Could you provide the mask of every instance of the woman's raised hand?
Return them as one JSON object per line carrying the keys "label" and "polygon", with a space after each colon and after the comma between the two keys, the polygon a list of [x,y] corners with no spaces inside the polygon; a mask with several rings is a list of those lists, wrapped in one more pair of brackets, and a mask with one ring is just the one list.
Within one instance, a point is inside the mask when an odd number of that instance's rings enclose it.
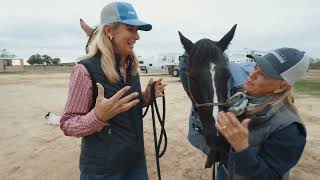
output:
{"label": "woman's raised hand", "polygon": [[[145,91],[144,92],[143,103],[145,106],[148,105],[149,102],[151,97],[151,89],[152,85],[154,82],[152,78],[150,78],[147,86]],[[167,84],[162,84],[162,80],[164,79],[161,78],[159,79],[155,82],[155,94],[156,98],[163,96],[163,93]]]}
{"label": "woman's raised hand", "polygon": [[233,113],[229,112],[226,113],[222,111],[219,111],[217,119],[215,125],[219,132],[221,132],[228,142],[232,145],[234,149],[238,152],[248,147],[249,145],[249,132],[248,128],[250,121],[250,119],[246,119],[241,122],[239,120]]}
{"label": "woman's raised hand", "polygon": [[98,93],[94,109],[96,116],[102,121],[106,122],[115,116],[120,113],[128,110],[136,105],[139,101],[139,100],[135,98],[139,95],[138,92],[135,92],[123,97],[123,96],[130,88],[130,86],[127,86],[118,91],[115,95],[108,99],[109,98],[104,97],[104,90],[103,86],[99,83],[97,83],[98,91]]}

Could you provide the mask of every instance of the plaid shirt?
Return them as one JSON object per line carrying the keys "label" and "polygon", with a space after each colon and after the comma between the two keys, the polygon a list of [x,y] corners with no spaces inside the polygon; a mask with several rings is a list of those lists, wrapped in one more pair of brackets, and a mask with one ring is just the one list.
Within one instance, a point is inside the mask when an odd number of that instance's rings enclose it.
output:
{"label": "plaid shirt", "polygon": [[[81,64],[76,65],[71,74],[69,87],[68,98],[65,107],[64,112],[60,120],[60,127],[64,134],[68,136],[81,137],[87,136],[104,129],[102,128],[108,124],[98,119],[93,108],[90,112],[90,106],[92,102],[92,83],[90,75],[86,68]],[[120,73],[122,77],[124,82],[127,82],[128,76],[127,70],[129,62],[127,60],[123,65],[119,67]]]}

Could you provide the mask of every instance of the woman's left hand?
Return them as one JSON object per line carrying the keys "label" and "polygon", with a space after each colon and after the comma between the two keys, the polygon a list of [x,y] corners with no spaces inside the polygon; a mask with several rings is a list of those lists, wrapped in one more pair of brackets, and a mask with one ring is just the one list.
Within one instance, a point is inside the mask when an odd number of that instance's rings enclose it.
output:
{"label": "woman's left hand", "polygon": [[238,119],[233,113],[229,112],[226,113],[221,111],[218,114],[217,120],[215,125],[219,132],[223,133],[222,134],[237,152],[238,152],[245,149],[249,146],[248,137],[249,137],[249,133],[248,126],[250,122],[250,119],[246,119],[241,122]]}
{"label": "woman's left hand", "polygon": [[[167,84],[163,84],[162,81],[163,79],[161,78],[159,79],[155,82],[155,94],[156,98],[164,96],[163,95],[163,93]],[[152,78],[150,78],[150,79],[147,86],[145,91],[144,92],[143,103],[146,107],[147,106],[150,100],[151,96],[151,91],[152,85],[154,82]]]}

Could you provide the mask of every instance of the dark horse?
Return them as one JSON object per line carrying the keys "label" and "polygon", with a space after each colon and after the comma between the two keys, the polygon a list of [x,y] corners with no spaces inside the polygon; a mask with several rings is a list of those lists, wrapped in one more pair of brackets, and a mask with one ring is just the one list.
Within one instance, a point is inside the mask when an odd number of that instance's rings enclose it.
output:
{"label": "dark horse", "polygon": [[[218,161],[219,157],[219,153],[225,152],[229,149],[229,145],[223,136],[218,133],[215,127],[215,120],[212,114],[214,106],[218,105],[219,111],[227,111],[228,106],[222,103],[226,102],[228,89],[227,84],[230,75],[227,63],[223,55],[223,53],[227,48],[235,33],[236,25],[234,25],[230,31],[218,42],[207,39],[202,39],[194,43],[193,43],[179,32],[181,42],[188,56],[188,62],[186,66],[186,71],[188,79],[188,95],[192,102],[199,116],[202,123],[202,128],[201,132],[205,139],[206,143],[210,147],[210,152],[205,167],[207,168],[211,167],[214,162]],[[216,95],[219,103],[213,103],[214,95],[216,89]]]}

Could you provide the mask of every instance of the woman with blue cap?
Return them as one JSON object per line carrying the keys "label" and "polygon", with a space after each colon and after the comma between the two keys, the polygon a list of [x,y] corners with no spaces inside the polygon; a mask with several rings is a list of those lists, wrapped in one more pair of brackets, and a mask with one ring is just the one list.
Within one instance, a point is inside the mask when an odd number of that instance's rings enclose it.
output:
{"label": "woman with blue cap", "polygon": [[[255,60],[254,68],[247,76],[246,80],[242,82],[241,88],[235,87],[240,90],[232,95],[228,100],[231,106],[227,112],[219,112],[217,116],[216,127],[221,134],[225,137],[230,144],[231,148],[222,159],[227,161],[219,161],[217,179],[220,180],[285,180],[289,180],[290,169],[294,167],[300,158],[305,146],[306,140],[306,130],[304,125],[293,102],[291,91],[295,82],[303,77],[306,73],[309,67],[310,59],[305,52],[292,48],[280,48],[270,52],[263,56],[247,56]],[[229,62],[231,77],[230,81],[234,85],[247,74],[247,70],[236,63]],[[204,142],[203,137],[190,126],[188,138],[192,144],[207,153],[208,147],[200,142]],[[195,114],[190,120],[196,121],[197,117]],[[184,87],[188,86],[186,81],[182,81]]]}
{"label": "woman with blue cap", "polygon": [[[115,2],[107,4],[102,10],[100,17],[100,24],[95,31],[88,47],[86,56],[82,57],[74,69],[70,78],[69,93],[63,116],[60,121],[60,127],[66,136],[82,137],[80,160],[80,180],[120,180],[135,179],[144,180],[148,178],[144,148],[142,112],[142,108],[151,102],[150,95],[152,79],[151,78],[146,89],[142,94],[138,69],[138,60],[133,51],[134,46],[139,37],[138,30],[149,31],[153,28],[151,25],[139,20],[136,12],[131,4],[123,2]],[[155,82],[155,93],[156,97],[160,97],[166,85],[161,83],[161,79]]]}

